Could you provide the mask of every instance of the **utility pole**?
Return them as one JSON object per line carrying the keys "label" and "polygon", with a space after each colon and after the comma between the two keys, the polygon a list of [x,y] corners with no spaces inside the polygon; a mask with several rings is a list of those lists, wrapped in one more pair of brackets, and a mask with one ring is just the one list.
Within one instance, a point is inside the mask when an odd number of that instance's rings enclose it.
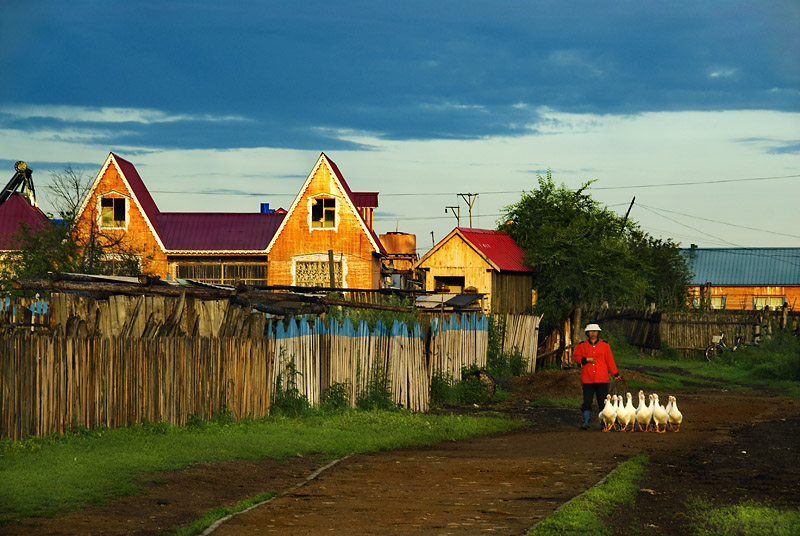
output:
{"label": "utility pole", "polygon": [[447,206],[445,209],[445,213],[447,213],[449,208],[451,212],[456,218],[457,220],[457,226],[460,227],[460,206]]}
{"label": "utility pole", "polygon": [[630,212],[634,203],[635,199],[635,196],[634,196],[625,215],[623,224],[624,223],[626,223]]}
{"label": "utility pole", "polygon": [[471,214],[473,205],[476,199],[479,194],[469,193],[459,193],[458,196],[465,200],[468,206],[469,214],[469,218],[470,228],[473,228],[472,221],[472,216]]}

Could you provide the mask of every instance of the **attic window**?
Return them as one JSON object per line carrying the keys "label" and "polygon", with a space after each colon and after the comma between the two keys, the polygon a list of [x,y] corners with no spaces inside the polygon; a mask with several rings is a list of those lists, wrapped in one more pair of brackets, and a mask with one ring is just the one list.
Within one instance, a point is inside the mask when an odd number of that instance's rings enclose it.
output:
{"label": "attic window", "polygon": [[105,197],[101,199],[101,227],[116,228],[125,227],[126,219],[126,200],[123,198],[117,198]]}
{"label": "attic window", "polygon": [[335,228],[336,202],[336,198],[329,198],[323,197],[321,198],[313,199],[311,209],[311,228]]}

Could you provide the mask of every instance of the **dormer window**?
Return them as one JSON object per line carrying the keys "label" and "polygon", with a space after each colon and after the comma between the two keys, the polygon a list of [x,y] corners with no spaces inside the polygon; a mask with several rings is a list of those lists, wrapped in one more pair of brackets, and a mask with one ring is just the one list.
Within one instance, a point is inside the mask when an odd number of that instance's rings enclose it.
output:
{"label": "dormer window", "polygon": [[101,227],[108,228],[122,228],[126,226],[126,198],[104,197],[101,200]]}
{"label": "dormer window", "polygon": [[336,199],[329,197],[319,197],[311,201],[311,228],[335,228],[336,210]]}

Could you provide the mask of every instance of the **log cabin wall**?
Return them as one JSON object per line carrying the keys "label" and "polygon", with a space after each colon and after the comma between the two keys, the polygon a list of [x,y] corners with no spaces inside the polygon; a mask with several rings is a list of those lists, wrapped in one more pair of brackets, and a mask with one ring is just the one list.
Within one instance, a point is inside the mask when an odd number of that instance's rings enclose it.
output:
{"label": "log cabin wall", "polygon": [[794,310],[800,309],[800,285],[776,285],[772,286],[760,285],[712,285],[708,287],[696,285],[688,287],[689,294],[696,306],[700,307],[704,300],[711,300],[710,308],[730,310],[746,310],[763,309],[764,305],[770,305],[771,308],[775,308],[776,303],[782,299]]}

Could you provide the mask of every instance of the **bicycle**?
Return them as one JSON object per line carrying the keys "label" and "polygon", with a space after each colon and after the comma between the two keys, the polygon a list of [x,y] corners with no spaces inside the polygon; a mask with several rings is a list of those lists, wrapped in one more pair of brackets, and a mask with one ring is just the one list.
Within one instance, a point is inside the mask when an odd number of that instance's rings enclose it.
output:
{"label": "bicycle", "polygon": [[723,332],[718,336],[712,336],[712,343],[706,347],[704,354],[706,359],[711,363],[716,356],[722,355],[725,350],[733,352],[737,351],[739,347],[744,345],[742,336],[736,336],[733,347],[729,347],[724,340],[725,334]]}

